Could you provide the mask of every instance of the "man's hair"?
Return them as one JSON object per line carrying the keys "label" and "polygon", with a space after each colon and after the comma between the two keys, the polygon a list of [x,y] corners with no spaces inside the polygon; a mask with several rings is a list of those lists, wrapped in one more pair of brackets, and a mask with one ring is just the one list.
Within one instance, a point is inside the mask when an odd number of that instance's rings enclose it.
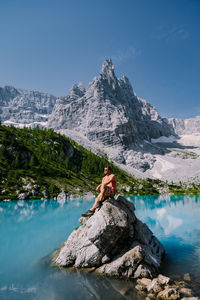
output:
{"label": "man's hair", "polygon": [[104,169],[107,168],[111,173],[111,167],[109,166],[105,166]]}

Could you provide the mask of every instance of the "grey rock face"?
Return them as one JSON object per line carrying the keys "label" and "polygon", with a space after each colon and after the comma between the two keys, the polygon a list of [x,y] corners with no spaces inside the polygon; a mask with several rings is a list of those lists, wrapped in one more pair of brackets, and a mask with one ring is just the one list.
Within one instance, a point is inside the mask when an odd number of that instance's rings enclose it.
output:
{"label": "grey rock face", "polygon": [[[103,64],[99,77],[95,77],[89,84],[87,91],[81,86],[74,85],[67,96],[57,100],[51,115],[50,115],[47,126],[59,130],[67,129],[79,133],[90,142],[98,143],[99,147],[103,149],[106,147],[109,148],[107,153],[110,159],[118,163],[123,163],[140,170],[145,171],[153,166],[154,162],[153,155],[144,154],[144,151],[140,148],[138,153],[137,146],[141,144],[144,140],[151,141],[151,138],[157,138],[161,136],[168,136],[174,133],[173,126],[168,123],[166,119],[161,118],[155,108],[148,103],[143,99],[139,98],[133,91],[132,87],[127,77],[117,78],[114,72],[114,67],[111,60],[106,60]],[[116,151],[111,151],[114,146]]]}
{"label": "grey rock face", "polygon": [[53,256],[53,263],[58,266],[68,267],[73,266],[77,268],[90,268],[95,267],[96,272],[107,275],[138,278],[139,277],[152,277],[158,272],[164,252],[163,247],[147,226],[137,219],[134,212],[135,208],[131,202],[120,196],[116,200],[109,199],[103,203],[102,207],[89,218],[80,218],[81,225],[78,229],[73,231],[67,240],[58,252]]}
{"label": "grey rock face", "polygon": [[8,124],[13,123],[16,125],[16,123],[23,124],[33,124],[34,122],[39,124],[47,122],[49,114],[51,113],[56,101],[56,97],[52,95],[35,91],[27,91],[20,89],[16,89],[10,86],[6,86],[4,87],[0,87],[0,119],[2,123],[5,122]]}
{"label": "grey rock face", "polygon": [[111,60],[106,60],[102,66],[102,70],[99,77],[95,77],[89,84],[87,91],[81,86],[74,85],[67,96],[57,100],[54,108],[48,122],[48,126],[57,129],[71,129],[80,131],[90,140],[94,141],[98,140],[104,145],[109,146],[118,145],[127,146],[145,139],[150,141],[151,138],[155,138],[165,134],[167,136],[172,134],[172,128],[166,121],[159,116],[155,108],[142,99],[136,96],[128,79],[125,76],[119,79],[115,76],[114,67]]}
{"label": "grey rock face", "polygon": [[182,120],[184,119],[173,118],[169,118],[168,120],[168,124],[170,124],[174,129],[175,133],[179,135],[188,134],[200,133],[200,116],[196,116],[198,117]]}

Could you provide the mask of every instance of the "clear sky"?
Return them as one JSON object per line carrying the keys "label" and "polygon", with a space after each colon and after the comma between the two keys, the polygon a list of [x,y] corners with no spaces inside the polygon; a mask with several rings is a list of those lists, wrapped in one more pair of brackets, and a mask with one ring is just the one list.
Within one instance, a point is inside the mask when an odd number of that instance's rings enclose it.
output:
{"label": "clear sky", "polygon": [[82,82],[86,88],[91,79],[99,74],[103,61],[107,58],[112,58],[114,64],[117,77],[125,75],[129,78],[137,95],[145,99],[157,108],[161,116],[186,118],[200,115],[200,0],[23,0],[0,0],[0,85],[11,85],[18,88],[48,92],[57,96],[66,95],[74,82]]}

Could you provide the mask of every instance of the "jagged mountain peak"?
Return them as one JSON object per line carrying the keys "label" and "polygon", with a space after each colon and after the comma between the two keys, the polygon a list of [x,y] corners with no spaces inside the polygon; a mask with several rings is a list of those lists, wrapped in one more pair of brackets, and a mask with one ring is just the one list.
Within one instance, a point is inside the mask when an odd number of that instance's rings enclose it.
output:
{"label": "jagged mountain peak", "polygon": [[112,74],[113,76],[114,72],[114,66],[111,59],[108,59],[104,61],[102,65],[102,67],[101,74],[103,75],[107,75]]}
{"label": "jagged mountain peak", "polygon": [[111,59],[106,59],[108,60],[105,60],[102,66],[102,69],[100,73],[100,79],[99,79],[102,85],[103,84],[105,87],[108,86],[108,88],[117,89],[118,85],[118,81],[116,76],[115,75],[114,70],[114,66]]}
{"label": "jagged mountain peak", "polygon": [[70,94],[61,101],[57,101],[52,113],[48,121],[48,127],[52,127],[56,129],[67,129],[76,131],[82,134],[90,140],[100,142],[106,146],[114,146],[118,145],[128,147],[132,144],[136,144],[143,140],[148,140],[164,135],[171,135],[171,130],[163,122],[159,117],[156,109],[146,102],[142,102],[134,93],[131,84],[126,76],[119,79],[115,76],[112,60],[108,59],[103,63],[102,70],[99,76],[90,81],[89,85],[84,94],[81,93],[77,84],[72,87]]}
{"label": "jagged mountain peak", "polygon": [[3,98],[5,102],[5,98],[10,99],[12,99],[21,93],[22,90],[21,89],[17,89],[12,86],[4,85],[6,86],[0,86],[0,101],[3,101]]}
{"label": "jagged mountain peak", "polygon": [[76,84],[77,83],[73,84],[73,85],[69,92],[69,96],[77,96],[82,97],[84,95],[85,91],[85,89],[82,83]]}

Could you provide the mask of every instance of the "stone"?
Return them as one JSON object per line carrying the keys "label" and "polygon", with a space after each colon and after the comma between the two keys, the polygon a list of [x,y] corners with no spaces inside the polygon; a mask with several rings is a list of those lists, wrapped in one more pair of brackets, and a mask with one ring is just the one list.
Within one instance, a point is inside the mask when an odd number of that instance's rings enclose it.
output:
{"label": "stone", "polygon": [[176,288],[166,287],[166,288],[158,293],[157,298],[159,300],[159,299],[168,300],[168,299],[173,300],[179,299],[180,296],[179,293]]}
{"label": "stone", "polygon": [[146,288],[152,281],[153,280],[143,277],[145,278],[139,279],[137,279],[137,283],[140,285],[144,286]]}
{"label": "stone", "polygon": [[162,289],[159,283],[158,278],[154,278],[149,284],[147,287],[147,291],[150,292],[159,293]]}
{"label": "stone", "polygon": [[158,282],[162,285],[168,284],[170,282],[170,278],[165,276],[161,274],[159,274],[158,277]]}
{"label": "stone", "polygon": [[66,202],[67,198],[67,195],[63,189],[57,196],[57,202],[58,202],[62,205]]}
{"label": "stone", "polygon": [[109,263],[104,265],[98,269],[98,272],[101,273],[110,275],[115,276],[131,277],[133,275],[138,263],[143,259],[144,255],[142,248],[140,246],[136,246],[130,250],[123,255],[115,259]]}
{"label": "stone", "polygon": [[155,294],[153,293],[148,293],[148,298],[151,300],[155,300]]}
{"label": "stone", "polygon": [[192,296],[192,290],[189,288],[181,288],[180,291],[181,296],[190,297]]}
{"label": "stone", "polygon": [[186,273],[185,275],[184,273],[184,280],[187,281],[191,281],[191,277],[190,273]]}
{"label": "stone", "polygon": [[[73,231],[67,240],[53,256],[53,264],[59,266],[65,267],[86,268],[96,267],[95,272],[101,274],[112,276],[129,278],[147,277],[151,277],[158,272],[161,261],[164,254],[164,249],[160,242],[156,239],[146,225],[137,219],[134,212],[135,208],[131,202],[121,196],[116,199],[109,199],[103,202],[103,205],[90,217],[84,218],[80,218],[79,221],[82,225],[78,229]],[[152,267],[143,263],[151,253],[158,263],[152,265]],[[146,278],[146,282],[149,280]]]}
{"label": "stone", "polygon": [[141,291],[145,290],[145,286],[138,284],[135,286],[135,288],[137,291]]}
{"label": "stone", "polygon": [[110,256],[109,258],[106,254],[102,259],[102,264],[108,263],[110,260]]}
{"label": "stone", "polygon": [[144,277],[151,278],[155,275],[154,269],[152,269],[148,266],[143,264],[142,262],[137,268],[134,273],[134,278],[140,278]]}

